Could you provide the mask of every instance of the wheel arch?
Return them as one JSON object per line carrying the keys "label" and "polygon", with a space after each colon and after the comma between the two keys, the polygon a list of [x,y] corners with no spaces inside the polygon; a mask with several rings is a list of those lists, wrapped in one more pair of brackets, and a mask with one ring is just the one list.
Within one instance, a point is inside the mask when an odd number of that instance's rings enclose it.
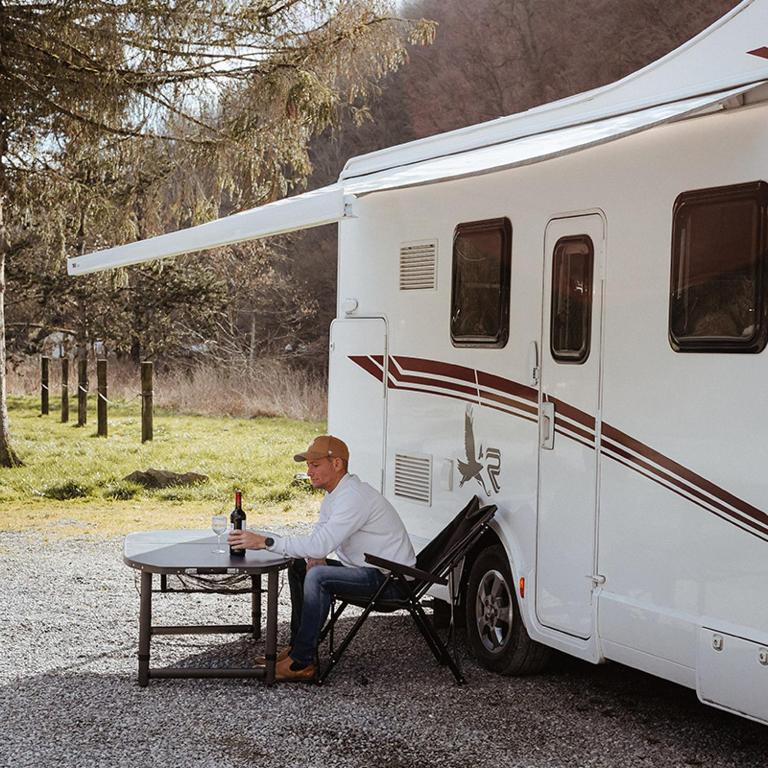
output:
{"label": "wheel arch", "polygon": [[[482,551],[493,546],[501,546],[506,554],[512,576],[514,592],[519,606],[522,607],[522,600],[519,592],[520,582],[520,576],[524,574],[520,565],[523,561],[520,549],[516,541],[507,535],[495,519],[488,528],[469,551],[466,556],[459,585],[462,604],[464,599],[471,569],[473,564]],[[525,623],[527,624],[527,617],[521,609],[521,614]]]}

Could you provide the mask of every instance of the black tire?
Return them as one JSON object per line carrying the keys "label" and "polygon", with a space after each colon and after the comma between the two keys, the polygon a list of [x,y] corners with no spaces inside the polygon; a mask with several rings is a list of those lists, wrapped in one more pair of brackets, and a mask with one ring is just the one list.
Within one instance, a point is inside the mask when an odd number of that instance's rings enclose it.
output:
{"label": "black tire", "polygon": [[543,669],[551,654],[551,649],[530,639],[521,618],[509,562],[502,546],[496,545],[483,550],[472,564],[465,595],[465,606],[467,641],[473,655],[483,667],[503,675],[524,675],[537,673]]}

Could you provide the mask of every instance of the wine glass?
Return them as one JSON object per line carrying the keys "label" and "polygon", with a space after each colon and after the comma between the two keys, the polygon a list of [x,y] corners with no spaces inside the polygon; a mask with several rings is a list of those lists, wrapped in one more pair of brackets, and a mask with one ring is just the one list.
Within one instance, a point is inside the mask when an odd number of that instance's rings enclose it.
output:
{"label": "wine glass", "polygon": [[227,530],[228,526],[228,520],[226,515],[220,514],[212,515],[211,526],[213,531],[217,536],[217,547],[211,552],[223,554],[228,551],[223,547],[221,537]]}

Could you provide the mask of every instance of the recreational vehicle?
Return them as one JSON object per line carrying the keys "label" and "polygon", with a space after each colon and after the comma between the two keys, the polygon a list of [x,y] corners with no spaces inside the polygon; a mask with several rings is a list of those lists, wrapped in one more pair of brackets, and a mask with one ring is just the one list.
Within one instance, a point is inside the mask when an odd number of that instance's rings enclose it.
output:
{"label": "recreational vehicle", "polygon": [[330,333],[329,429],[349,441],[355,472],[385,493],[401,513],[414,537],[429,538],[474,494],[499,506],[493,530],[466,562],[460,581],[470,646],[483,665],[504,673],[534,672],[553,648],[595,663],[614,660],[695,689],[702,702],[768,723],[768,462],[768,0],[746,0],[703,33],[654,64],[613,84],[515,115],[351,159],[336,184],[194,228],[68,260],[71,275],[339,221],[338,312]]}

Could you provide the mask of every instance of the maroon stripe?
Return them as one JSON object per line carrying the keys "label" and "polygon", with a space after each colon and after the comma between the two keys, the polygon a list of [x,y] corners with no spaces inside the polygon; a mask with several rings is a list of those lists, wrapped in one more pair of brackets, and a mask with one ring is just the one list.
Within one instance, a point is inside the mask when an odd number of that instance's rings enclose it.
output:
{"label": "maroon stripe", "polygon": [[620,448],[610,444],[605,444],[605,448],[621,455],[628,461],[645,469],[660,478],[670,483],[706,504],[720,511],[724,514],[756,529],[768,533],[765,528],[748,516],[744,517],[737,512],[706,496],[696,489],[684,484],[679,478],[668,474],[628,453]]}
{"label": "maroon stripe", "polygon": [[556,398],[548,398],[550,402],[554,403],[556,407],[556,413],[560,413],[561,415],[565,416],[571,420],[581,424],[594,432],[595,428],[595,418],[587,413],[576,408]]}
{"label": "maroon stripe", "polygon": [[688,482],[738,510],[744,515],[764,523],[768,526],[768,516],[765,512],[736,497],[729,492],[644,444],[615,428],[605,423],[602,426],[602,434],[609,438],[662,467],[671,473],[684,479]]}
{"label": "maroon stripe", "polygon": [[[382,367],[379,366],[368,356],[359,355],[361,356],[349,356],[349,359],[378,379],[379,381],[383,381],[383,372]],[[383,362],[383,358],[380,358]]]}
{"label": "maroon stripe", "polygon": [[563,437],[568,438],[583,445],[588,448],[594,450],[595,448],[594,442],[591,443],[583,440],[576,436],[570,433],[564,431],[560,428],[556,426],[555,428],[555,432],[561,434]]}
{"label": "maroon stripe", "polygon": [[454,364],[412,357],[402,356],[395,356],[395,360],[401,368],[422,373],[445,376],[468,382],[474,385],[476,382],[474,369]]}
{"label": "maroon stripe", "polygon": [[475,387],[470,388],[463,385],[436,379],[419,376],[413,376],[402,373],[397,369],[392,360],[389,360],[388,373],[399,382],[423,385],[460,392],[476,397],[477,391]]}
{"label": "maroon stripe", "polygon": [[487,407],[487,408],[499,411],[508,415],[512,415],[535,424],[537,423],[537,420],[528,416],[488,403],[481,403],[482,407]]}
{"label": "maroon stripe", "polygon": [[539,410],[536,407],[532,406],[527,403],[523,403],[485,390],[480,390],[480,396],[494,401],[514,407],[532,414],[537,415]]}
{"label": "maroon stripe", "polygon": [[563,429],[568,430],[583,437],[589,443],[594,447],[595,439],[595,435],[572,424],[563,420],[556,415],[555,424]]}
{"label": "maroon stripe", "polygon": [[[757,535],[743,526],[748,526],[765,535],[761,523],[768,526],[768,514],[744,501],[685,467],[608,424],[602,423],[602,433],[605,438],[641,456],[659,467],[641,460],[609,442],[605,446],[624,457],[624,461],[602,450],[605,455],[623,465],[637,471],[641,468],[655,476],[644,476],[717,516],[726,519],[752,534]],[[496,375],[449,363],[399,355],[393,359],[403,368],[409,371],[442,376],[469,383],[471,387],[455,383],[407,374],[396,369],[390,359],[388,383],[389,388],[432,394],[476,404],[477,389],[473,386],[477,383],[536,404],[538,395],[535,389]],[[593,434],[596,422],[593,416],[558,399],[550,398],[556,406],[556,414],[577,423],[580,427],[567,423],[561,418],[556,418],[555,431],[590,448],[595,448]],[[538,416],[538,408],[528,404],[517,402],[482,389],[479,393],[485,399]],[[353,361],[381,381],[384,373],[376,363],[383,367],[384,356],[350,356]],[[480,405],[534,422],[538,420],[483,401]],[[436,392],[403,385],[403,383],[420,385],[462,393],[473,397],[450,394],[446,391]],[[684,492],[679,491],[665,483],[676,486]],[[729,505],[738,511],[727,508],[724,504]],[[719,500],[710,499],[705,493]]]}
{"label": "maroon stripe", "polygon": [[433,395],[455,399],[474,404],[478,404],[476,400],[447,393],[448,392],[440,392],[428,391],[414,387],[402,386],[396,383],[389,377],[389,388],[399,390],[417,392],[424,394]]}
{"label": "maroon stripe", "polygon": [[[758,529],[759,533],[749,528],[745,528],[738,523],[749,524],[748,520],[743,522],[740,518],[726,517],[722,514],[708,507],[674,488],[671,488],[660,480],[651,476],[643,475],[643,477],[659,485],[665,489],[681,497],[687,501],[715,515],[729,523],[736,525],[747,533],[761,539],[766,540],[766,536],[765,532]],[[635,466],[607,453],[603,450],[603,454],[614,461],[634,471],[638,471],[636,466]]]}
{"label": "maroon stripe", "polygon": [[477,381],[480,386],[486,386],[529,401],[538,403],[538,393],[536,389],[518,383],[483,371],[477,371]]}

